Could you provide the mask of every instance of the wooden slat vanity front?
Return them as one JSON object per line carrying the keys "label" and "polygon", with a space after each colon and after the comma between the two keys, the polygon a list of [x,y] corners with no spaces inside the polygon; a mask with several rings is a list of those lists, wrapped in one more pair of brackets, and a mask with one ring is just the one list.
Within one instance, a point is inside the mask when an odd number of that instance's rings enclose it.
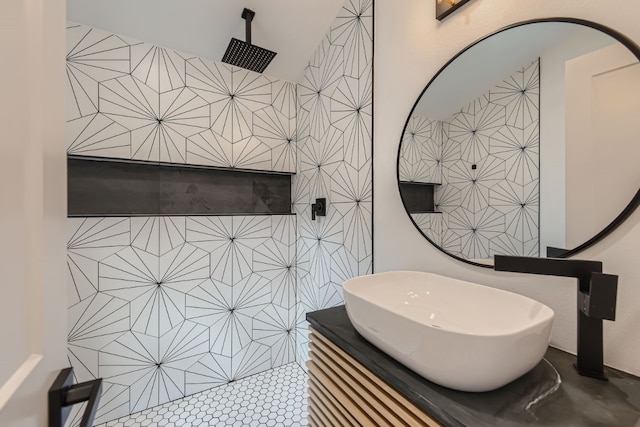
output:
{"label": "wooden slat vanity front", "polygon": [[343,426],[384,426],[397,427],[401,426],[414,427],[424,426],[435,427],[441,425],[386,384],[375,375],[311,327],[309,350],[310,360],[306,363],[309,370],[309,398],[308,405],[310,427]]}

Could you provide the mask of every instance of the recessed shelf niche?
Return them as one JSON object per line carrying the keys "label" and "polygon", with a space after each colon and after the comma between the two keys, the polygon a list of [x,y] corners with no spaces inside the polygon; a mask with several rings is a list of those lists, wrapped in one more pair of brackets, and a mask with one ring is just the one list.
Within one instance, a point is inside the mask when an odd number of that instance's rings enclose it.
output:
{"label": "recessed shelf niche", "polygon": [[291,174],[265,171],[250,171],[199,166],[78,156],[68,156],[68,217],[101,216],[206,215],[250,215],[291,214]]}
{"label": "recessed shelf niche", "polygon": [[435,202],[434,198],[435,192],[435,186],[441,185],[437,183],[426,183],[416,182],[400,181],[399,186],[402,198],[403,201],[407,210],[410,214],[417,213],[441,213],[435,210]]}

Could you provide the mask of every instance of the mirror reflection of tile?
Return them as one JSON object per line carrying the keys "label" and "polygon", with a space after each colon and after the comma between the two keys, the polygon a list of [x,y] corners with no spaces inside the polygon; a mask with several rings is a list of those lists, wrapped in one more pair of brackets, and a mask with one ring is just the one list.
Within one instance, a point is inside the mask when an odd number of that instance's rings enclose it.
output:
{"label": "mirror reflection of tile", "polygon": [[410,117],[402,143],[399,172],[401,181],[440,183],[435,188],[435,209],[442,213],[413,213],[412,218],[428,238],[448,252],[466,259],[487,259],[498,253],[537,257],[539,249],[539,60],[535,60],[499,83],[445,121],[436,121],[420,114]]}

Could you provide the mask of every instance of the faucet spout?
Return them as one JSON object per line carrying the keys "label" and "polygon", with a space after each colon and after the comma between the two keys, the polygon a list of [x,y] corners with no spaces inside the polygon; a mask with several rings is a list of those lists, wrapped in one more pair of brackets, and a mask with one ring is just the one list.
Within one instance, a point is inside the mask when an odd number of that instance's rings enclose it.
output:
{"label": "faucet spout", "polygon": [[615,314],[617,290],[617,276],[602,273],[602,262],[586,260],[543,258],[495,255],[494,260],[494,270],[499,271],[505,271],[576,278],[578,282],[577,315],[577,360],[575,367],[581,375],[606,380],[603,361],[603,319],[615,320]]}

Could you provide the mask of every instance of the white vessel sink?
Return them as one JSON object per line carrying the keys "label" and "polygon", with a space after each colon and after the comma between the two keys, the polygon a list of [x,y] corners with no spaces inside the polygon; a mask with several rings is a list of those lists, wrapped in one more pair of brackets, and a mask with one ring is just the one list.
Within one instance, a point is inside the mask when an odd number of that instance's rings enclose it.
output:
{"label": "white vessel sink", "polygon": [[345,303],[348,315],[355,329],[371,343],[404,365],[432,382],[457,390],[478,392],[496,389],[525,374],[541,360],[548,346],[554,313],[549,307],[529,298],[506,291],[428,273],[414,272],[388,272],[354,278],[346,281],[343,286]]}

